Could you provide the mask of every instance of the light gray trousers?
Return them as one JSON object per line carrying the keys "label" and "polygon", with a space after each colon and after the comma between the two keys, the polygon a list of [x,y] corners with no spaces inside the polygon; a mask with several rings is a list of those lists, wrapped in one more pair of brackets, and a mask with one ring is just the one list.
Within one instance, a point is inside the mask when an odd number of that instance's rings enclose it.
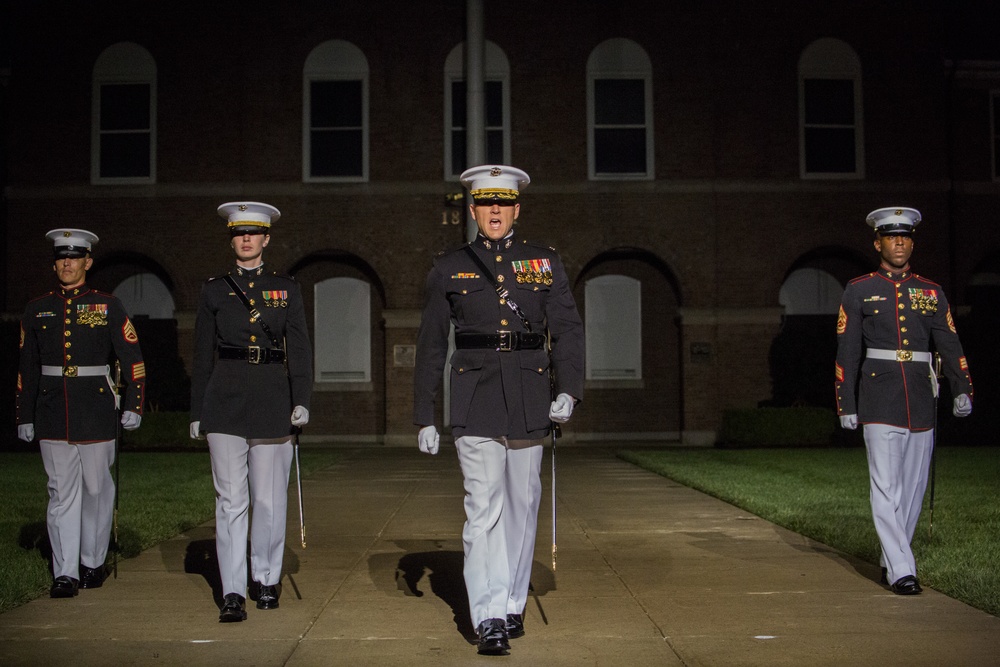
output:
{"label": "light gray trousers", "polygon": [[507,614],[522,614],[525,606],[529,586],[537,528],[537,517],[541,494],[540,469],[543,450],[542,445],[519,449],[507,449],[504,438],[464,436],[456,439],[456,447],[464,479],[466,520],[463,532],[463,543],[465,556],[464,573],[473,627],[490,618],[505,619]]}
{"label": "light gray trousers", "polygon": [[92,568],[103,567],[107,556],[113,520],[115,488],[110,468],[114,461],[115,451],[114,440],[83,444],[71,444],[64,440],[39,440],[40,451],[48,480],[47,528],[52,549],[53,577],[66,576],[79,580],[79,564]]}
{"label": "light gray trousers", "polygon": [[870,499],[873,517],[882,552],[882,563],[887,569],[887,580],[892,583],[907,575],[916,575],[916,566],[911,543],[921,511],[924,494],[928,483],[929,466],[933,447],[933,431],[916,431],[880,424],[868,424],[863,427],[870,477]]}
{"label": "light gray trousers", "polygon": [[[228,434],[208,433],[207,438],[211,455],[213,479],[216,492],[216,543],[223,594],[236,593],[245,597],[247,586],[246,548],[249,525],[251,574],[254,580],[263,585],[277,585],[281,577],[286,528],[288,483],[293,451],[292,439],[246,439]],[[251,527],[250,514],[251,506],[253,515]]]}

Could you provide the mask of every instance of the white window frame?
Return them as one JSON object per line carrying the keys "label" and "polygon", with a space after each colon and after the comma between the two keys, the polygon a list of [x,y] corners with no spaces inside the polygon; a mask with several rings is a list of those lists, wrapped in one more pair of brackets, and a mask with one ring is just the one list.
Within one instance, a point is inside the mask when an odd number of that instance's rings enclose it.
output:
{"label": "white window frame", "polygon": [[[485,47],[484,82],[500,82],[502,86],[502,126],[485,126],[486,131],[501,129],[503,138],[503,164],[511,164],[510,66],[506,55],[496,43],[486,40]],[[454,127],[452,112],[452,83],[465,80],[464,56],[465,42],[454,46],[445,60],[444,71],[444,180],[458,182],[458,174],[454,173],[452,154],[453,143],[452,131],[460,128]]]}
{"label": "white window frame", "polygon": [[[150,52],[140,45],[132,42],[120,42],[107,47],[95,61],[92,77],[92,100],[91,185],[151,184],[156,182],[157,144],[157,66]],[[107,133],[101,130],[101,94],[103,85],[130,85],[135,84],[149,86],[149,127],[142,130],[126,130],[120,132],[133,133],[149,133],[149,176],[107,177],[101,175],[101,138]]]}
{"label": "white window frame", "polygon": [[314,317],[315,321],[314,362],[314,382],[318,384],[337,383],[372,383],[371,346],[371,284],[353,277],[333,277],[316,283],[314,287]]}
{"label": "white window frame", "polygon": [[[813,42],[803,50],[798,65],[799,132],[800,179],[847,180],[863,179],[865,175],[864,135],[861,63],[854,49],[843,41],[831,38],[823,38]],[[853,84],[854,124],[824,127],[854,128],[855,168],[853,172],[807,172],[806,127],[821,127],[807,125],[805,115],[806,106],[805,91],[805,81],[816,79],[851,80]]]}
{"label": "white window frame", "polygon": [[837,315],[844,287],[831,273],[818,268],[804,267],[791,272],[786,278],[779,289],[779,304],[785,307],[785,315]]}
{"label": "white window frame", "polygon": [[1000,90],[994,89],[990,93],[991,156],[991,172],[993,181],[1000,181]]}
{"label": "white window frame", "polygon": [[[364,53],[356,46],[344,40],[330,40],[316,46],[306,59],[303,69],[302,142],[302,180],[306,183],[328,183],[369,182],[369,65]],[[313,128],[311,120],[311,83],[326,81],[359,81],[362,87],[361,100],[361,127],[351,129],[360,129],[362,134],[361,174],[346,176],[311,176],[312,153],[311,148],[311,136]]]}
{"label": "white window frame", "polygon": [[135,317],[141,315],[147,316],[151,319],[173,319],[175,312],[175,303],[173,297],[165,283],[153,273],[144,272],[127,277],[114,289],[113,293],[122,303],[130,317]]}
{"label": "white window frame", "polygon": [[[600,43],[590,54],[587,64],[587,123],[588,179],[593,180],[652,180],[655,176],[654,158],[655,154],[652,73],[652,62],[645,50],[634,41],[622,38],[612,38]],[[642,125],[620,126],[608,126],[619,128],[645,128],[646,172],[617,173],[597,172],[596,161],[595,130],[600,129],[595,122],[595,80],[616,80],[642,80],[644,84],[644,109],[645,121]]]}
{"label": "white window frame", "polygon": [[641,281],[628,276],[611,274],[590,279],[585,282],[585,378],[589,381],[633,381],[642,379],[642,325]]}

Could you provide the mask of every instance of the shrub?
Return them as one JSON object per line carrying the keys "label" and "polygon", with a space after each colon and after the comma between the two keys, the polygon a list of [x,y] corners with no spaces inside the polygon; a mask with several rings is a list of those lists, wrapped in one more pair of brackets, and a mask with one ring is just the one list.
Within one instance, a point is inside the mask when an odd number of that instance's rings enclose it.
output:
{"label": "shrub", "polygon": [[156,449],[160,450],[193,449],[207,449],[207,444],[203,441],[197,441],[189,439],[189,413],[185,411],[150,411],[143,414],[140,427],[132,431],[123,431],[122,440],[122,448],[134,450],[145,450]]}
{"label": "shrub", "polygon": [[830,409],[810,407],[791,407],[785,408],[764,407],[748,409],[724,410],[718,441],[719,446],[742,447],[832,445],[837,429],[837,419]]}

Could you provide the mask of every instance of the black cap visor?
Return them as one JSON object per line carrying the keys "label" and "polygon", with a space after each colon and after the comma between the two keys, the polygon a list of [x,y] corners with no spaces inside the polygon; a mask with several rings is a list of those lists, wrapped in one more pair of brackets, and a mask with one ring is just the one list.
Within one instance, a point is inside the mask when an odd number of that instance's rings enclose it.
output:
{"label": "black cap visor", "polygon": [[231,237],[234,237],[248,235],[252,235],[269,234],[269,228],[263,226],[251,225],[246,225],[242,226],[235,226],[230,228],[230,233]]}
{"label": "black cap visor", "polygon": [[88,248],[77,246],[58,246],[54,248],[54,259],[75,258],[82,258],[87,256],[89,252]]}

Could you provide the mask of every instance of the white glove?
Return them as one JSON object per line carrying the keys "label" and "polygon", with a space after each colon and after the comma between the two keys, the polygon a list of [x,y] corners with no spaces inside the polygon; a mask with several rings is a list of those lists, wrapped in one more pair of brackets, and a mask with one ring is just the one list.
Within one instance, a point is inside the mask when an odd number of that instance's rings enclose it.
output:
{"label": "white glove", "polygon": [[953,414],[957,417],[965,417],[971,414],[972,410],[972,402],[968,394],[963,393],[955,397],[953,403]]}
{"label": "white glove", "polygon": [[26,442],[32,442],[34,439],[34,430],[33,423],[29,423],[27,424],[19,424],[17,428],[18,438]]}
{"label": "white glove", "polygon": [[124,411],[121,418],[122,427],[127,430],[134,430],[140,427],[141,417],[139,414],[129,411]]}
{"label": "white glove", "polygon": [[297,427],[301,427],[307,424],[309,420],[309,410],[300,405],[295,407],[291,415],[291,424]]}
{"label": "white glove", "polygon": [[198,440],[204,438],[200,434],[200,421],[194,421],[190,423],[189,430],[189,434],[190,438]]}
{"label": "white glove", "polygon": [[568,422],[573,411],[574,405],[574,401],[573,397],[565,393],[560,393],[550,405],[549,417],[551,421],[559,423],[564,423]]}
{"label": "white glove", "polygon": [[857,414],[850,414],[848,415],[842,415],[839,417],[841,428],[849,430],[856,430],[858,425]]}
{"label": "white glove", "polygon": [[432,425],[421,428],[418,434],[418,447],[421,452],[436,455],[439,450],[440,436],[435,426]]}

